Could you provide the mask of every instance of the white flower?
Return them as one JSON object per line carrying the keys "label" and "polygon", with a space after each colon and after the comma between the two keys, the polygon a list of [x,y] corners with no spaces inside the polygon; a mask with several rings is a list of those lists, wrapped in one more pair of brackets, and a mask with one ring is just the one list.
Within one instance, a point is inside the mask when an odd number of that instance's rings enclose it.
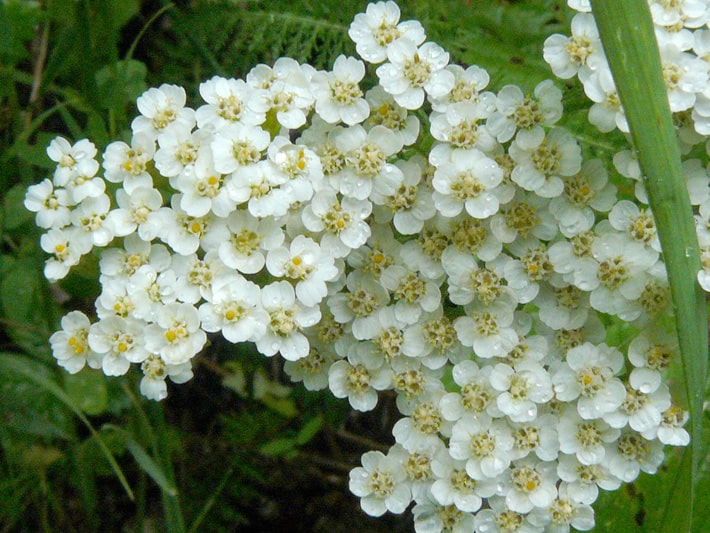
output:
{"label": "white flower", "polygon": [[331,123],[337,123],[341,121],[348,125],[358,124],[366,119],[369,114],[369,105],[363,97],[363,93],[359,85],[365,73],[364,63],[354,58],[341,55],[335,60],[332,72],[317,72],[311,81],[312,89],[315,99],[315,110],[324,121]]}
{"label": "white flower", "polygon": [[286,281],[278,281],[265,286],[261,292],[262,306],[269,316],[269,322],[265,333],[256,343],[257,350],[264,355],[272,356],[279,352],[284,359],[294,361],[307,356],[309,351],[309,342],[307,337],[302,333],[302,329],[316,324],[321,318],[320,308],[316,307],[306,307],[297,302],[293,287]]}
{"label": "white flower", "polygon": [[510,251],[519,258],[508,260],[503,264],[502,271],[508,285],[515,293],[519,303],[526,303],[535,299],[542,284],[551,280],[554,274],[554,269],[549,259],[547,245],[535,239],[528,239],[524,240],[517,240],[510,244]]}
{"label": "white flower", "polygon": [[558,488],[558,496],[549,506],[536,508],[528,515],[531,522],[543,524],[547,524],[545,531],[552,533],[568,533],[571,527],[578,531],[587,531],[593,529],[595,524],[593,508],[588,504],[578,502],[574,500],[568,487],[565,483],[561,483]]}
{"label": "white flower", "polygon": [[664,458],[663,445],[659,440],[647,440],[639,434],[630,430],[626,430],[621,434],[616,443],[608,448],[608,456],[606,460],[610,473],[627,483],[634,481],[641,471],[654,475]]}
{"label": "white flower", "polygon": [[72,374],[82,369],[87,363],[92,368],[100,368],[102,356],[91,349],[88,342],[90,323],[89,319],[81,311],[72,311],[61,319],[61,329],[50,336],[49,340],[52,350],[52,354],[59,365]]}
{"label": "white flower", "polygon": [[468,150],[476,148],[486,153],[491,153],[497,145],[496,140],[491,134],[486,126],[484,121],[490,116],[490,109],[482,102],[475,103],[467,101],[450,104],[443,113],[432,113],[431,122],[431,133],[434,138],[442,142],[435,145],[430,152],[429,161],[432,165],[437,166],[450,161],[451,153],[460,150]]}
{"label": "white flower", "polygon": [[538,415],[538,404],[543,404],[549,401],[553,395],[552,385],[550,375],[541,365],[531,362],[522,362],[512,367],[505,364],[498,364],[493,368],[490,377],[492,387],[501,393],[496,398],[498,408],[514,422],[532,422]]}
{"label": "white flower", "polygon": [[101,280],[102,289],[101,293],[95,302],[97,316],[101,319],[116,315],[125,318],[133,314],[136,308],[135,296],[129,293],[129,288],[125,279],[115,278],[107,276],[103,276]]}
{"label": "white flower", "polygon": [[548,209],[549,200],[541,197],[536,194],[517,189],[513,200],[500,207],[500,212],[491,217],[490,229],[495,239],[503,243],[511,243],[517,238],[526,238],[531,235],[542,240],[552,240],[559,230],[558,225]]}
{"label": "white flower", "polygon": [[102,251],[99,265],[102,285],[106,277],[113,278],[119,278],[123,281],[127,281],[141,266],[148,264],[157,272],[161,272],[169,267],[171,263],[171,255],[163,244],[152,244],[139,238],[136,234],[131,234],[124,239],[123,248],[110,248]]}
{"label": "white flower", "polygon": [[455,382],[461,388],[460,392],[453,392],[445,394],[440,401],[440,407],[442,414],[447,420],[455,422],[467,413],[477,417],[487,413],[492,416],[503,416],[496,406],[495,398],[498,392],[491,387],[490,378],[493,366],[485,366],[481,368],[472,360],[464,360],[454,365],[452,374]]}
{"label": "white flower", "polygon": [[513,312],[508,306],[499,301],[496,301],[487,306],[477,304],[470,310],[468,315],[456,318],[453,325],[463,346],[471,346],[477,356],[482,358],[503,357],[513,349],[518,341],[518,336],[512,326],[514,317]]}
{"label": "white flower", "polygon": [[229,179],[215,170],[212,156],[210,150],[204,150],[190,169],[182,171],[174,181],[174,188],[183,193],[181,199],[180,206],[189,216],[200,217],[207,215],[210,211],[219,217],[227,217],[236,208],[236,202],[230,193],[228,185]]}
{"label": "white flower", "polygon": [[502,88],[497,97],[497,110],[488,117],[486,124],[490,133],[496,137],[499,142],[507,142],[515,136],[516,140],[523,149],[539,145],[543,138],[545,133],[542,125],[550,126],[556,123],[562,116],[562,92],[553,84],[552,80],[545,80],[537,85],[534,91],[534,96],[525,96],[520,88],[514,85],[508,85]]}
{"label": "white flower", "polygon": [[198,310],[190,304],[184,303],[171,303],[163,306],[160,312],[156,313],[155,323],[148,326],[145,330],[145,346],[152,353],[160,355],[162,360],[167,364],[181,364],[187,362],[203,348],[207,339],[205,332],[200,327],[200,319]]}
{"label": "white flower", "polygon": [[427,361],[442,359],[441,363],[443,366],[445,358],[455,363],[468,357],[469,353],[458,340],[456,332],[450,319],[443,315],[443,310],[437,310],[437,312],[425,315],[416,323],[404,331],[401,349],[404,354],[410,357],[422,358],[425,365],[430,366]]}
{"label": "white flower", "polygon": [[310,391],[322,390],[328,387],[329,383],[329,369],[336,359],[334,351],[326,346],[322,346],[318,343],[310,342],[310,351],[306,357],[293,361],[284,361],[284,371],[294,383],[299,382],[303,382],[304,387]]}
{"label": "white flower", "polygon": [[76,237],[79,241],[83,241],[82,246],[89,249],[93,246],[103,247],[110,243],[114,238],[114,234],[110,226],[105,221],[110,209],[110,199],[106,194],[99,195],[101,196],[86,199],[72,211],[71,216],[72,224],[81,230],[76,233]]}
{"label": "white flower", "polygon": [[365,13],[356,14],[347,33],[355,43],[357,52],[364,60],[374,64],[383,62],[387,57],[387,49],[390,44],[401,37],[405,37],[418,45],[424,41],[426,35],[419,21],[409,21],[399,22],[400,14],[399,8],[394,1],[380,2],[368,4]]}
{"label": "white flower", "polygon": [[607,491],[612,491],[619,488],[621,481],[610,474],[608,468],[603,464],[595,464],[589,465],[581,463],[576,455],[560,454],[558,460],[557,473],[561,480],[565,482],[567,494],[572,500],[583,504],[590,505],[596,501],[600,488]]}
{"label": "white flower", "polygon": [[678,112],[690,109],[696,103],[696,93],[704,93],[708,88],[708,75],[707,62],[689,53],[680,50],[673,44],[669,43],[660,47],[663,75],[667,91],[671,112]]}
{"label": "white flower", "polygon": [[229,234],[228,239],[220,243],[217,248],[220,259],[228,266],[244,274],[253,274],[259,272],[265,264],[265,251],[273,249],[281,245],[285,236],[278,223],[274,219],[268,218],[260,220],[252,216],[248,211],[236,210],[229,217],[227,223]]}
{"label": "white flower", "polygon": [[288,248],[281,246],[270,250],[266,258],[266,268],[274,276],[286,278],[295,281],[295,291],[298,299],[307,307],[318,305],[328,293],[326,282],[331,281],[339,274],[339,270],[335,266],[333,258],[323,253],[319,245],[314,240],[299,234],[293,240]]}
{"label": "white flower", "polygon": [[649,2],[650,9],[653,21],[657,26],[674,26],[679,24],[688,28],[698,28],[704,25],[708,15],[706,3],[700,0],[682,0],[684,1],[670,3],[659,1],[655,1]]}
{"label": "white flower", "polygon": [[656,438],[665,445],[680,446],[687,446],[690,441],[690,434],[682,427],[689,421],[689,412],[675,406],[671,406],[662,413],[662,420],[659,427],[644,433],[643,436],[648,439]]}
{"label": "white flower", "polygon": [[604,60],[601,43],[595,21],[591,13],[581,13],[575,15],[571,23],[571,37],[558,34],[550,35],[545,41],[543,49],[543,57],[550,66],[555,76],[564,79],[572,78],[581,70],[580,77],[585,80],[596,66]]}
{"label": "white flower", "polygon": [[343,324],[352,322],[352,331],[355,338],[361,340],[374,338],[379,327],[377,312],[390,302],[390,297],[386,289],[376,280],[371,276],[364,274],[360,271],[354,271],[347,276],[347,292],[338,292],[328,297],[327,304],[336,322]]}
{"label": "white flower", "polygon": [[365,243],[370,235],[371,231],[365,220],[371,213],[372,205],[368,200],[361,200],[345,197],[339,201],[334,191],[324,188],[315,193],[311,202],[302,212],[303,223],[308,230],[317,232],[324,231],[320,244],[322,248],[331,250],[334,257],[344,257],[353,249],[357,249]]}
{"label": "white flower", "polygon": [[383,126],[376,126],[367,132],[361,125],[356,125],[340,132],[335,141],[338,148],[346,157],[345,161],[347,165],[340,177],[340,191],[344,197],[362,200],[369,198],[375,203],[383,204],[386,197],[394,193],[400,185],[403,179],[401,170],[396,166],[387,162],[388,158],[398,152],[402,147],[400,140],[395,133]]}
{"label": "white flower", "polygon": [[536,508],[546,508],[550,506],[557,496],[556,484],[558,480],[554,463],[530,458],[518,461],[509,469],[509,487],[505,496],[506,505],[510,510],[521,513],[527,513]]}
{"label": "white flower", "polygon": [[629,126],[622,108],[611,71],[605,63],[592,73],[584,82],[584,91],[589,99],[595,102],[589,110],[588,120],[602,132],[609,132],[616,128],[625,133],[629,133]]}
{"label": "white flower", "polygon": [[[280,217],[286,214],[292,202],[311,199],[312,191],[311,183],[305,183],[305,190],[297,190],[299,194],[289,195],[284,188],[280,188],[290,179],[270,160],[261,160],[254,164],[239,169],[226,179],[226,188],[232,203],[241,205],[248,201],[247,208],[249,213],[255,218],[273,218]],[[298,179],[299,184],[303,184],[304,180]]]}
{"label": "white flower", "polygon": [[172,303],[176,300],[175,288],[176,284],[176,277],[173,269],[168,269],[159,273],[149,265],[143,265],[131,277],[126,288],[127,293],[131,295],[131,300],[135,308],[132,312],[133,316],[148,321],[154,321],[157,314],[162,312],[163,304]]}
{"label": "white flower", "polygon": [[504,472],[510,465],[513,442],[510,428],[507,423],[499,419],[493,419],[487,415],[476,416],[466,413],[454,424],[449,444],[449,451],[452,458],[460,460],[466,460],[466,471],[471,478],[478,480],[495,478]]}
{"label": "white flower", "polygon": [[401,145],[409,146],[415,143],[418,138],[420,130],[420,123],[418,118],[412,114],[408,114],[408,110],[397,104],[392,96],[385,91],[379,84],[366,92],[365,97],[370,107],[369,116],[363,126],[368,130],[378,125],[384,126],[395,133]]}
{"label": "white flower", "polygon": [[542,414],[530,422],[522,423],[512,423],[511,426],[514,443],[512,454],[512,459],[515,460],[527,457],[534,453],[537,458],[544,461],[553,461],[558,457],[559,447],[559,439],[557,433],[557,428],[559,421],[559,416],[551,414]]}
{"label": "white flower", "polygon": [[441,294],[438,284],[426,278],[416,271],[401,265],[392,265],[383,271],[380,280],[383,286],[391,292],[394,302],[394,313],[397,319],[407,324],[415,324],[423,312],[433,312],[438,309],[441,304]]}
{"label": "white flower", "polygon": [[678,349],[676,341],[669,335],[662,333],[653,333],[644,330],[640,335],[633,339],[628,348],[628,360],[634,367],[629,376],[629,382],[633,388],[647,394],[654,392],[660,386],[662,379],[662,372],[670,366],[673,360],[678,357]]}
{"label": "white flower", "polygon": [[644,274],[658,261],[658,252],[622,234],[614,233],[605,233],[591,243],[591,249],[596,265],[585,263],[588,269],[577,271],[575,285],[584,290],[591,290],[590,301],[592,307],[598,311],[618,315],[623,319],[632,319],[637,317],[640,311],[630,309],[630,303],[639,298],[646,285],[646,278]]}
{"label": "white flower", "polygon": [[633,430],[644,434],[648,433],[653,434],[661,424],[663,412],[671,406],[670,394],[667,386],[664,384],[648,395],[627,385],[626,399],[616,410],[606,414],[602,417],[611,427],[622,428],[628,425]]}
{"label": "white flower", "polygon": [[178,255],[173,257],[171,267],[176,273],[176,292],[180,301],[187,303],[196,304],[201,298],[210,301],[212,293],[212,282],[228,269],[219,258],[216,252],[207,252],[202,260],[195,254],[184,256]]}
{"label": "white flower", "polygon": [[105,224],[116,236],[127,236],[137,231],[142,240],[149,240],[146,223],[150,214],[158,210],[163,204],[162,196],[157,189],[146,187],[137,187],[129,194],[125,189],[119,188],[115,195],[118,208],[111,210],[106,217]]}
{"label": "white flower", "polygon": [[79,140],[75,144],[71,145],[65,138],[58,136],[51,141],[46,150],[47,154],[51,160],[56,162],[57,166],[54,172],[53,179],[54,185],[61,187],[67,186],[72,179],[77,176],[93,177],[98,170],[99,165],[95,158],[97,154],[97,150],[94,144],[90,141],[86,139]]}
{"label": "white flower", "polygon": [[570,455],[574,454],[582,465],[599,465],[604,461],[608,448],[605,444],[615,442],[620,434],[620,430],[612,428],[601,419],[593,420],[582,420],[574,406],[570,406],[561,414],[557,432],[560,444],[560,452]]}
{"label": "white flower", "polygon": [[233,343],[258,340],[265,332],[270,319],[267,312],[261,308],[261,293],[258,286],[236,273],[230,273],[219,277],[212,283],[212,297],[200,306],[199,311],[202,327],[206,332],[215,332],[220,331],[227,340]]}
{"label": "white flower", "polygon": [[539,307],[538,316],[544,324],[554,330],[572,330],[581,327],[586,321],[590,310],[587,293],[572,285],[553,286],[544,284],[534,302]]}
{"label": "white flower", "polygon": [[564,236],[569,238],[591,229],[595,221],[595,211],[604,213],[610,210],[616,198],[616,187],[608,181],[608,175],[602,161],[598,159],[591,159],[584,162],[579,173],[565,180],[563,194],[551,200],[549,206],[550,213],[555,217]]}
{"label": "white flower", "polygon": [[193,133],[187,125],[176,125],[158,135],[157,139],[159,147],[154,156],[155,166],[162,176],[172,178],[184,171],[191,169],[198,157],[201,145],[208,146],[212,135],[206,130],[198,130]]}
{"label": "white flower", "polygon": [[104,373],[108,376],[116,376],[125,374],[128,370],[131,363],[139,363],[145,360],[149,354],[144,337],[146,326],[144,321],[129,317],[125,318],[117,316],[111,316],[91,325],[89,329],[88,341],[92,350],[102,356],[101,365]]}
{"label": "white flower", "polygon": [[476,149],[461,151],[456,151],[451,154],[451,163],[443,164],[436,169],[432,183],[434,190],[433,197],[437,210],[446,217],[453,217],[457,215],[465,208],[466,212],[473,217],[482,219],[487,218],[496,213],[499,207],[499,200],[496,194],[496,187],[503,181],[503,172],[495,161]]}
{"label": "white flower", "polygon": [[146,134],[136,134],[132,137],[130,146],[121,141],[112,142],[107,146],[103,156],[103,166],[105,170],[105,177],[109,182],[122,184],[127,193],[131,194],[137,187],[146,187],[151,188],[153,184],[152,178],[148,170],[148,165],[155,153],[155,141]]}
{"label": "white flower", "polygon": [[280,56],[271,68],[264,64],[258,65],[249,72],[246,79],[248,85],[253,88],[266,90],[269,111],[275,112],[278,123],[285,128],[290,129],[300,128],[306,121],[306,114],[312,105],[314,100],[306,70],[293,59]]}
{"label": "white flower", "polygon": [[416,505],[412,508],[412,513],[414,517],[414,529],[416,533],[438,533],[442,532],[461,533],[470,532],[474,530],[474,515],[460,509],[455,505],[441,505],[432,500],[432,496],[426,494],[420,498],[415,497]]}
{"label": "white flower", "polygon": [[530,518],[531,514],[525,515],[512,510],[507,507],[504,498],[497,496],[493,496],[488,499],[489,508],[479,511],[476,516],[475,522],[476,532],[497,533],[506,533],[512,530],[518,533],[542,533],[545,529],[543,525],[538,526],[531,523]]}
{"label": "white flower", "polygon": [[361,507],[369,516],[381,516],[387,511],[398,514],[404,512],[411,500],[411,493],[406,481],[407,476],[403,465],[393,458],[378,451],[371,451],[363,454],[361,461],[363,465],[352,470],[349,476],[349,489],[353,494],[361,499]]}
{"label": "white flower", "polygon": [[620,373],[624,362],[623,356],[617,349],[601,344],[597,346],[587,342],[581,345],[568,350],[566,356],[566,363],[557,370],[552,379],[556,396],[561,401],[570,402],[578,398],[577,409],[581,417],[586,420],[597,419],[615,410],[623,403],[626,393],[623,383],[615,376]]}
{"label": "white flower", "polygon": [[185,107],[186,99],[185,89],[176,85],[163,84],[157,88],[150,88],[139,97],[136,102],[140,115],[133,120],[131,127],[134,135],[145,134],[152,139],[156,139],[158,134],[164,131],[173,124],[187,126],[189,130],[195,125],[194,110]]}
{"label": "white flower", "polygon": [[64,278],[68,273],[70,268],[78,263],[82,255],[90,252],[91,246],[89,242],[79,238],[80,229],[72,227],[64,229],[51,229],[40,237],[40,245],[43,250],[52,255],[45,263],[44,274],[49,281],[54,281]]}
{"label": "white flower", "polygon": [[148,234],[155,230],[157,236],[171,247],[177,253],[181,255],[189,255],[196,252],[201,243],[206,246],[205,250],[210,247],[204,242],[213,226],[219,230],[212,234],[211,242],[222,242],[227,238],[228,234],[224,220],[218,219],[210,213],[202,217],[193,217],[187,214],[180,206],[182,194],[174,194],[171,199],[171,208],[162,208],[148,215]]}
{"label": "white flower", "polygon": [[425,93],[434,98],[440,98],[453,89],[455,81],[454,75],[449,71],[445,69],[449,60],[449,54],[436,44],[428,41],[420,46],[405,36],[389,44],[387,48],[387,57],[389,62],[378,67],[376,72],[382,86],[385,90],[392,95],[397,103],[407,109],[418,109],[423,104]]}
{"label": "white flower", "polygon": [[442,263],[448,260],[446,254],[450,250],[465,254],[472,254],[480,261],[493,262],[501,254],[502,244],[492,232],[489,219],[482,220],[471,217],[466,213],[463,213],[452,219],[442,217],[437,220],[440,227],[446,228],[448,240],[441,256]]}
{"label": "white flower", "polygon": [[451,434],[452,423],[444,418],[439,407],[439,400],[444,395],[444,390],[435,390],[421,398],[416,403],[410,415],[402,418],[397,421],[392,429],[392,433],[397,443],[402,445],[405,449],[411,452],[436,446],[440,439],[439,435],[446,437]]}
{"label": "white flower", "polygon": [[359,345],[353,345],[349,351],[347,360],[340,360],[333,363],[328,370],[328,383],[330,390],[336,398],[347,398],[352,408],[358,411],[369,411],[375,408],[378,400],[377,391],[386,389],[390,387],[392,378],[392,371],[388,364],[384,364],[384,359],[370,356],[363,350],[353,349]]}
{"label": "white flower", "polygon": [[171,364],[167,364],[158,356],[151,354],[146,360],[141,363],[141,369],[144,375],[140,383],[140,392],[149,399],[159,401],[167,397],[167,386],[164,378],[168,377],[175,383],[180,384],[185,383],[193,377],[191,365],[189,361],[184,363],[175,365]]}
{"label": "white flower", "polygon": [[36,213],[35,222],[38,227],[46,229],[53,228],[60,229],[70,224],[71,220],[71,213],[69,206],[74,203],[66,190],[62,189],[54,189],[52,181],[45,178],[42,182],[29,186],[26,193],[24,201],[24,206],[28,210]]}
{"label": "white flower", "polygon": [[431,487],[431,494],[435,501],[441,505],[446,506],[452,505],[465,512],[475,512],[479,510],[482,504],[482,498],[487,498],[496,493],[496,481],[486,479],[474,480],[465,471],[465,461],[452,459],[447,450],[442,450],[436,453],[431,463],[431,469],[436,478]]}
{"label": "white flower", "polygon": [[197,109],[195,114],[198,128],[209,128],[218,131],[229,124],[237,122],[252,126],[262,124],[265,119],[265,112],[268,108],[266,91],[249,87],[244,80],[228,79],[219,76],[215,76],[200,84],[199,91],[206,104]]}
{"label": "white flower", "polygon": [[213,153],[214,169],[223,174],[231,173],[239,168],[253,164],[262,159],[262,155],[271,141],[269,133],[258,126],[250,126],[239,123],[235,123],[225,126],[214,138],[210,145]]}
{"label": "white flower", "polygon": [[451,64],[445,68],[454,74],[455,80],[454,86],[450,92],[439,98],[430,98],[433,110],[439,112],[445,112],[449,105],[461,102],[482,103],[484,109],[490,112],[495,109],[495,95],[491,92],[482,90],[487,87],[490,80],[490,76],[486,70],[476,65],[472,65],[465,69],[459,65]]}
{"label": "white flower", "polygon": [[628,200],[621,200],[614,205],[608,215],[608,222],[611,227],[618,231],[626,233],[632,240],[645,244],[657,252],[660,252],[660,244],[657,234],[653,215],[649,209],[642,209],[635,203]]}
{"label": "white flower", "polygon": [[386,224],[391,220],[394,227],[398,232],[404,235],[411,235],[421,232],[424,222],[434,217],[436,213],[436,208],[433,201],[431,188],[422,178],[422,165],[427,164],[419,158],[407,160],[399,160],[394,164],[402,171],[403,180],[399,186],[392,194],[388,195],[383,205],[373,207],[375,219],[379,224]]}
{"label": "white flower", "polygon": [[525,190],[532,191],[545,198],[553,198],[560,195],[564,190],[564,182],[562,178],[572,176],[580,171],[582,159],[580,146],[571,134],[562,128],[555,127],[537,142],[526,145],[521,144],[516,138],[508,150],[516,165],[511,174],[511,179]]}

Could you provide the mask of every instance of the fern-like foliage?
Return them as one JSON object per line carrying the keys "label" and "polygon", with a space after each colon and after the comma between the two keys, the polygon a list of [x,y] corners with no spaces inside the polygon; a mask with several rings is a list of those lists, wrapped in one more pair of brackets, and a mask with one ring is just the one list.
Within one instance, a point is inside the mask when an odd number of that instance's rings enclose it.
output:
{"label": "fern-like foliage", "polygon": [[[154,70],[160,70],[160,79],[150,80],[154,83],[169,81],[191,88],[215,74],[242,78],[256,63],[272,64],[278,57],[287,56],[321,69],[328,69],[339,54],[354,55],[355,49],[347,34],[348,27],[355,14],[364,11],[368,1],[340,0],[230,0],[197,0],[171,19],[173,40],[167,40],[164,36],[152,43]],[[540,81],[552,75],[542,57],[542,45],[547,35],[564,30],[568,22],[562,18],[564,0],[477,1],[473,0],[398,0],[403,20],[417,18],[427,30],[429,40],[435,41],[451,53],[452,61],[464,65],[476,64],[490,71],[493,86],[515,83],[530,90]]]}
{"label": "fern-like foliage", "polygon": [[197,2],[172,19],[173,40],[162,39],[154,43],[152,61],[159,66],[161,79],[155,82],[169,81],[182,84],[189,88],[197,87],[198,83],[216,74],[229,77],[244,77],[249,70],[258,63],[272,64],[278,57],[286,56],[322,69],[330,68],[336,57],[342,53],[351,55],[355,53],[354,47],[347,34],[350,21],[363,6],[358,2],[346,2],[342,5],[335,2],[321,2],[276,0],[265,2],[220,0]]}

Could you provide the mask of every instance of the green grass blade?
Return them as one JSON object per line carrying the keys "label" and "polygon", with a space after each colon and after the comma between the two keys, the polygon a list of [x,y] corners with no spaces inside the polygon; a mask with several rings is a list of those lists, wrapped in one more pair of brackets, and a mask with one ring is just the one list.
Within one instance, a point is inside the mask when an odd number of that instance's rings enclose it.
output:
{"label": "green grass blade", "polygon": [[688,195],[681,169],[680,155],[667,99],[660,58],[647,0],[592,0],[592,6],[604,48],[630,128],[632,138],[642,170],[646,177],[646,184],[667,268],[682,358],[687,399],[690,412],[691,458],[681,470],[670,505],[665,514],[664,529],[675,532],[689,531],[695,497],[693,488],[697,479],[698,465],[701,458],[703,398],[707,372],[707,334],[705,298],[695,279],[700,268],[699,249]]}
{"label": "green grass blade", "polygon": [[59,385],[49,379],[42,373],[36,371],[36,366],[41,364],[19,355],[10,353],[0,353],[0,372],[13,373],[31,381],[54,396],[74,413],[88,429],[95,439],[129,498],[133,501],[135,496],[115,458],[91,423],[79,407],[64,391]]}
{"label": "green grass blade", "polygon": [[112,424],[106,424],[104,427],[112,430],[118,433],[124,441],[127,448],[138,464],[149,477],[154,480],[161,490],[165,492],[170,496],[176,496],[178,492],[175,486],[168,477],[161,467],[136,440],[129,432],[119,427]]}

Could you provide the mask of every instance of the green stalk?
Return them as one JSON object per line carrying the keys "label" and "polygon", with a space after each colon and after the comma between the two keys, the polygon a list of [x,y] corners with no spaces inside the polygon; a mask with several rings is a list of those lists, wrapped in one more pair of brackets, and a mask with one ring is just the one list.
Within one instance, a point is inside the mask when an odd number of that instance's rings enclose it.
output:
{"label": "green stalk", "polygon": [[697,284],[696,276],[701,267],[692,211],[681,167],[680,153],[668,103],[661,62],[647,0],[592,0],[592,6],[603,45],[629,125],[634,146],[643,172],[667,269],[683,366],[685,386],[691,419],[689,431],[691,435],[690,458],[685,457],[664,520],[664,531],[690,531],[693,513],[695,480],[697,480],[702,441],[703,398],[708,367],[708,341],[704,293]]}

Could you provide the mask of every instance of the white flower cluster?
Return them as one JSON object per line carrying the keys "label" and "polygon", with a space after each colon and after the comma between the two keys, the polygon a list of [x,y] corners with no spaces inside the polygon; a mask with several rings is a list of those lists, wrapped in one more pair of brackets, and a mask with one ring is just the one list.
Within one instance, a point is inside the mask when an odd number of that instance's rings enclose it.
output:
{"label": "white flower cluster", "polygon": [[[287,375],[310,390],[327,389],[362,412],[376,407],[379,391],[393,390],[402,416],[393,429],[396,442],[388,454],[368,451],[351,474],[350,487],[368,514],[401,513],[414,501],[416,531],[562,531],[591,529],[597,489],[612,490],[646,472],[654,474],[663,459],[663,444],[686,445],[686,412],[674,406],[662,375],[678,352],[672,333],[666,333],[670,308],[667,282],[651,213],[618,196],[600,159],[584,160],[573,136],[555,123],[562,117],[561,92],[548,80],[528,95],[513,85],[487,92],[488,74],[480,68],[450,65],[448,53],[427,39],[419,22],[402,20],[394,2],[378,2],[356,17],[349,32],[362,59],[340,56],[329,73],[284,58],[255,68],[242,80],[215,77],[199,86],[205,104],[194,110],[186,106],[185,92],[172,84],[150,89],[140,97],[131,141],[110,143],[98,164],[94,144],[54,139],[47,152],[58,165],[53,177],[29,188],[25,202],[46,232],[40,244],[50,254],[44,274],[57,281],[95,247],[106,247],[99,262],[102,291],[96,302],[96,322],[74,310],[50,339],[55,358],[71,373],[87,365],[110,375],[124,375],[134,362],[142,371],[141,393],[156,400],[167,396],[166,377],[179,384],[191,378],[191,360],[205,345],[208,333],[220,333],[232,343],[253,342],[264,356],[282,355]],[[606,324],[629,321],[639,333],[624,351],[606,344]],[[369,63],[380,83],[365,93],[360,87]],[[703,167],[691,167],[693,175],[707,189],[708,177]],[[707,236],[709,203],[699,208]]]}
{"label": "white flower cluster", "polygon": [[[648,0],[660,52],[664,79],[681,149],[688,154],[695,146],[704,142],[706,152],[710,154],[710,36],[710,2],[706,0],[688,0],[666,1]],[[568,0],[568,5],[578,12],[571,21],[571,36],[553,34],[545,42],[543,56],[557,77],[564,79],[578,77],[588,98],[593,102],[589,112],[589,121],[604,133],[617,129],[628,134],[629,128],[602,46],[588,0]],[[689,159],[684,165],[692,205],[696,207],[696,229],[701,251],[702,268],[696,278],[705,291],[710,292],[710,190],[708,186],[707,171],[697,159]],[[614,161],[617,170],[624,176],[636,180],[636,199],[645,204],[649,203],[638,167],[629,150],[618,154]],[[641,221],[637,217],[645,212],[625,203],[627,223]],[[650,212],[646,208],[645,215],[650,217]]]}

